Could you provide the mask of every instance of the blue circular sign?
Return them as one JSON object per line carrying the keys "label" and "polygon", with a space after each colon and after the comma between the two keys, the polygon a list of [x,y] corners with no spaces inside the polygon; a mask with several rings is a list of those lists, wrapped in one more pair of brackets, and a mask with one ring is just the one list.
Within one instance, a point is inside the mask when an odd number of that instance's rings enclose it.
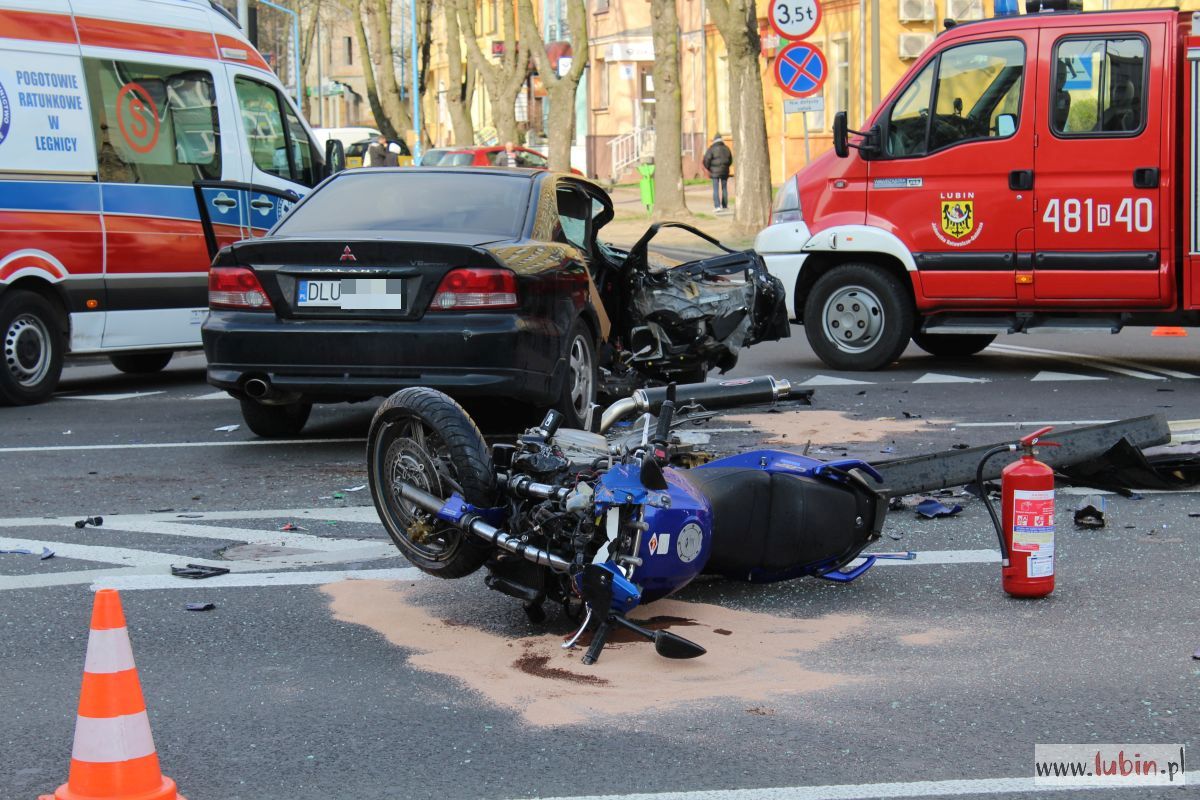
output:
{"label": "blue circular sign", "polygon": [[807,97],[820,92],[827,75],[826,61],[822,53],[815,45],[805,42],[793,42],[780,51],[775,60],[775,74],[778,85],[786,94],[799,98]]}
{"label": "blue circular sign", "polygon": [[9,132],[11,121],[11,111],[10,106],[6,92],[2,84],[0,84],[0,145],[4,142]]}

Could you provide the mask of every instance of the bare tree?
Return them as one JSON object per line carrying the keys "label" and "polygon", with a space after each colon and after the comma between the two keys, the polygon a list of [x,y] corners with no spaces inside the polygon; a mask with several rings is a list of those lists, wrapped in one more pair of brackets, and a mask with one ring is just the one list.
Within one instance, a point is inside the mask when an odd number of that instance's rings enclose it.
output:
{"label": "bare tree", "polygon": [[445,29],[448,66],[448,85],[446,89],[446,101],[454,132],[454,144],[461,146],[474,144],[474,126],[471,114],[471,103],[474,90],[475,79],[474,70],[470,64],[464,64],[460,29],[456,4],[456,0],[443,0],[442,7]]}
{"label": "bare tree", "polygon": [[566,172],[570,170],[570,154],[575,135],[575,105],[578,86],[589,57],[589,49],[585,0],[567,0],[568,23],[572,53],[571,67],[559,77],[551,63],[532,8],[532,0],[520,0],[519,11],[522,38],[528,42],[549,101],[548,135],[549,143],[549,167],[553,170]]}
{"label": "bare tree", "polygon": [[502,0],[498,5],[503,11],[504,50],[498,64],[494,64],[481,50],[474,32],[476,28],[476,11],[475,0],[454,0],[458,9],[460,28],[464,34],[468,57],[477,74],[484,84],[491,103],[492,121],[502,141],[517,141],[518,134],[515,109],[516,98],[527,76],[528,52],[526,45],[518,41],[514,4],[509,0]]}
{"label": "bare tree", "polygon": [[[412,126],[412,118],[409,106],[402,99],[400,84],[397,80],[395,65],[397,60],[393,42],[392,0],[364,0],[367,5],[366,21],[371,33],[371,43],[379,97],[386,114],[395,126],[402,137]],[[364,57],[364,70],[369,59]]]}
{"label": "bare tree", "polygon": [[675,0],[650,0],[654,51],[653,75],[655,102],[655,118],[654,173],[655,195],[654,217],[659,219],[679,216],[688,213],[683,188],[682,161],[682,108],[679,59],[679,24]]}
{"label": "bare tree", "polygon": [[755,0],[708,0],[707,9],[725,44],[728,59],[730,115],[736,152],[735,204],[734,227],[739,233],[755,233],[769,221],[771,195],[770,166],[759,55],[761,49]]}
{"label": "bare tree", "polygon": [[366,93],[373,117],[379,130],[390,139],[399,138],[397,124],[392,121],[382,102],[377,84],[364,21],[363,0],[357,0],[353,14],[357,38],[362,56],[362,60]]}

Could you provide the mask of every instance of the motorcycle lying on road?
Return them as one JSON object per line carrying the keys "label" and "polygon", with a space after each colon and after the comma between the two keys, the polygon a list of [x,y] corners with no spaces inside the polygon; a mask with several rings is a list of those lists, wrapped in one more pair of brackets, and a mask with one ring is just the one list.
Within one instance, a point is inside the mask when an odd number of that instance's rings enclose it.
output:
{"label": "motorcycle lying on road", "polygon": [[[461,578],[487,566],[486,586],[522,601],[531,621],[543,621],[546,601],[561,604],[570,618],[583,621],[564,647],[573,647],[588,630],[592,636],[582,663],[595,663],[612,629],[621,627],[653,641],[660,656],[688,659],[705,653],[702,646],[666,631],[651,631],[627,618],[636,606],[676,593],[703,572],[761,583],[814,575],[840,581],[854,580],[872,565],[874,558],[843,571],[880,533],[887,507],[885,497],[873,486],[883,480],[872,466],[856,458],[825,462],[802,455],[772,450],[756,450],[714,460],[689,470],[671,466],[672,425],[680,408],[710,410],[778,401],[792,392],[788,382],[764,377],[640,390],[607,409],[594,432],[560,428],[561,416],[553,411],[514,442],[487,446],[477,426],[455,401],[434,389],[410,388],[394,393],[375,413],[368,438],[369,484],[378,513],[394,543],[417,568],[440,578]],[[635,412],[645,415],[642,433],[615,445],[603,433]]]}

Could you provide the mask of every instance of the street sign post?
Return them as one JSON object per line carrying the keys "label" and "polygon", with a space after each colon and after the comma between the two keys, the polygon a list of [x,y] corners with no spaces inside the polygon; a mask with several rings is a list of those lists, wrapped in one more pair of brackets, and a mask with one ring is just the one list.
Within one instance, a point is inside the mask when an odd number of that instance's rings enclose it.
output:
{"label": "street sign post", "polygon": [[769,11],[769,24],[782,38],[794,40],[802,39],[810,35],[819,25],[821,18],[821,8],[818,0],[772,0]]}
{"label": "street sign post", "polygon": [[826,61],[822,53],[814,44],[803,42],[792,42],[778,53],[775,59],[774,70],[776,82],[784,93],[795,98],[805,98],[820,93],[828,73]]}

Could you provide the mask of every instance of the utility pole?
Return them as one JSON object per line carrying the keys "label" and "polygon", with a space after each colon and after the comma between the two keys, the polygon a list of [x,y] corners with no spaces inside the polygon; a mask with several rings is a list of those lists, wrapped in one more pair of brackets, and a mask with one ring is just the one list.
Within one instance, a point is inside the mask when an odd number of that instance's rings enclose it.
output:
{"label": "utility pole", "polygon": [[238,23],[244,33],[249,30],[249,0],[238,0],[237,7],[237,15]]}
{"label": "utility pole", "polygon": [[[410,0],[411,18],[411,61],[412,89],[411,95],[414,125],[415,130],[414,139],[413,156],[414,164],[418,164],[421,154],[422,127],[421,122],[421,100],[419,88],[419,68],[417,24],[418,20],[417,9],[417,0]],[[432,17],[432,10],[429,11]]]}

